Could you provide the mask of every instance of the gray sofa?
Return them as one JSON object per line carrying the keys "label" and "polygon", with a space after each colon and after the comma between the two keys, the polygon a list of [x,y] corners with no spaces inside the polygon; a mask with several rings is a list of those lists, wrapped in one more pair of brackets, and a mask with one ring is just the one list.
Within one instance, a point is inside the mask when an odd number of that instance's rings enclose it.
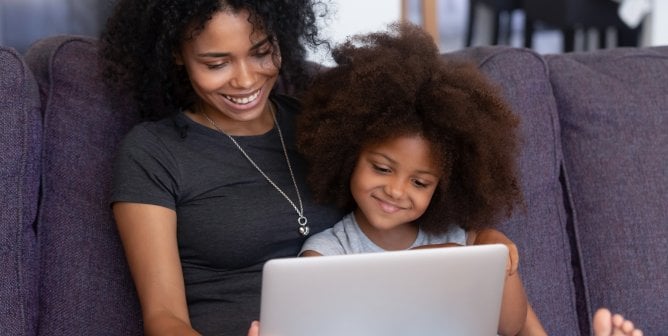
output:
{"label": "gray sofa", "polygon": [[[517,243],[521,256],[520,270],[533,306],[550,335],[590,335],[590,316],[597,306],[606,306],[634,320],[649,335],[668,335],[668,155],[668,52],[668,47],[611,49],[592,52],[540,56],[530,50],[505,47],[481,47],[462,50],[448,55],[476,62],[501,88],[522,121],[523,148],[519,162],[527,207],[500,227]],[[121,137],[137,120],[135,111],[126,97],[114,97],[103,87],[96,63],[96,40],[74,36],[60,36],[40,40],[24,56],[3,47],[0,51],[0,212],[0,335],[140,335],[142,326],[139,306],[107,202],[113,153]]]}

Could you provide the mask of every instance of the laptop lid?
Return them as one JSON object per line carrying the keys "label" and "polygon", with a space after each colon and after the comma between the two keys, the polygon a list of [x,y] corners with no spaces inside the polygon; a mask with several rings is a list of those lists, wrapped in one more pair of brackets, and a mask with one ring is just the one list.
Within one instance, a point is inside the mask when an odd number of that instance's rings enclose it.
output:
{"label": "laptop lid", "polygon": [[274,259],[267,262],[263,269],[260,327],[260,336],[359,336],[462,335],[496,335],[498,326],[508,250],[505,245],[496,244],[461,247],[428,249],[334,256]]}

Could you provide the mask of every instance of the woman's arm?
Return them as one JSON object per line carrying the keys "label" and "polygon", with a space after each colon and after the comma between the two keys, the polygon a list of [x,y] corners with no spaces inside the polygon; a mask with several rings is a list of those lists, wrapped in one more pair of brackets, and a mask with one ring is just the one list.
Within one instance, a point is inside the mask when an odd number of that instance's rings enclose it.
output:
{"label": "woman's arm", "polygon": [[185,294],[185,290],[176,237],[176,214],[173,210],[163,207],[154,205],[120,202],[113,205],[113,211],[115,219],[141,305],[144,325],[146,335],[199,335],[190,324]]}
{"label": "woman's arm", "polygon": [[468,233],[468,243],[473,245],[492,244],[500,243],[506,245],[509,250],[509,260],[507,268],[507,274],[503,294],[500,320],[498,332],[502,335],[517,335],[523,327],[527,319],[528,309],[527,299],[518,271],[517,273],[519,255],[516,246],[509,238],[499,231],[492,229],[485,229],[480,231]]}

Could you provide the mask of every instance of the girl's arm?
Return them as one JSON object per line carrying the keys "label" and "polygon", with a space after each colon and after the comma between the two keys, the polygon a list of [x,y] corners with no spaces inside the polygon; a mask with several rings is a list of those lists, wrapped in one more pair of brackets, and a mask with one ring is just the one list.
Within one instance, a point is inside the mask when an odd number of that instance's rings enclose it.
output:
{"label": "girl's arm", "polygon": [[306,250],[299,256],[304,257],[321,256],[323,255],[315,251],[311,250]]}
{"label": "girl's arm", "polygon": [[183,276],[180,262],[176,237],[176,211],[160,206],[134,203],[119,202],[113,205],[113,211],[115,219],[141,305],[145,332],[146,335],[200,335],[191,327],[188,313]]}
{"label": "girl's arm", "polygon": [[518,336],[547,336],[547,333],[540,322],[531,305],[529,303],[526,322],[521,330],[518,334]]}
{"label": "girl's arm", "polygon": [[517,272],[519,256],[515,245],[509,238],[499,231],[492,229],[484,229],[480,231],[467,233],[467,243],[472,245],[493,244],[499,243],[507,246],[509,250],[509,259],[505,284],[503,294],[501,312],[498,332],[502,335],[517,335],[522,329],[527,319],[528,312],[528,307],[527,298],[518,272]]}

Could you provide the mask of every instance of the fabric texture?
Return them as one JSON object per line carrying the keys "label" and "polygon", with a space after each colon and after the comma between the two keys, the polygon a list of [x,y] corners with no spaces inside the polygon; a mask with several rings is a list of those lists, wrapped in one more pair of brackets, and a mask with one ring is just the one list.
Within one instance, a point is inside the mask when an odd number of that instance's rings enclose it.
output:
{"label": "fabric texture", "polygon": [[[521,120],[522,147],[519,162],[525,207],[499,226],[517,245],[520,253],[520,271],[531,303],[550,335],[590,335],[591,312],[604,305],[629,317],[649,335],[663,335],[668,328],[666,291],[667,281],[668,145],[668,93],[664,82],[668,67],[668,47],[601,50],[596,52],[541,56],[529,50],[504,47],[481,47],[444,55],[474,61],[500,88]],[[113,157],[122,138],[138,121],[126,98],[114,96],[103,86],[97,64],[95,40],[74,36],[60,36],[38,41],[23,58],[30,69],[26,69],[16,51],[0,48],[0,244],[0,335],[143,335],[138,302],[109,207]],[[292,88],[285,83],[276,90],[289,92]],[[38,96],[30,71],[38,82]]]}
{"label": "fabric texture", "polygon": [[520,271],[529,300],[549,335],[577,335],[579,330],[588,330],[588,326],[581,327],[578,318],[578,305],[575,299],[579,280],[573,270],[570,238],[568,230],[568,220],[561,187],[559,182],[562,159],[557,111],[549,81],[547,65],[541,56],[530,50],[505,47],[478,47],[446,55],[446,57],[461,57],[476,63],[499,88],[520,120],[521,151],[518,160],[518,164],[525,205],[508,220],[500,225],[499,229],[503,232],[517,245],[520,257]]}
{"label": "fabric texture", "polygon": [[[331,255],[336,255],[385,252],[383,248],[377,245],[366,236],[362,231],[356,221],[353,213],[349,213],[342,219],[332,227],[309,238],[301,248],[300,255],[305,251],[310,250],[326,256]],[[435,244],[454,243],[462,245],[466,245],[466,232],[462,229],[458,227],[454,227],[444,234],[435,235],[429,234],[419,229],[416,239],[407,249],[409,249],[421,246]]]}
{"label": "fabric texture", "polygon": [[139,114],[122,104],[127,100],[112,96],[103,84],[97,62],[97,49],[94,40],[70,36],[46,38],[32,46],[25,56],[37,79],[43,103],[44,133],[44,148],[42,176],[42,195],[37,226],[40,244],[41,273],[40,278],[39,335],[142,335],[142,328],[139,306],[109,205],[109,195],[111,183],[112,157],[121,138],[136,121],[134,116]]}
{"label": "fabric texture", "polygon": [[[272,258],[295,257],[304,240],[298,233],[297,213],[290,203],[255,169],[226,135],[193,121],[186,114],[182,113],[174,117],[138,125],[124,139],[116,160],[112,201],[120,201],[158,205],[175,210],[178,218],[177,236],[191,323],[196,330],[206,335],[245,335],[252,320],[259,319],[261,276],[263,263]],[[295,99],[280,95],[272,95],[271,99],[277,106],[276,118],[280,127],[299,189],[305,215],[312,233],[320,232],[338,221],[343,214],[333,208],[316,204],[307,187],[305,179],[305,164],[296,151],[294,119],[300,108]],[[276,127],[263,134],[254,136],[234,136],[235,140],[278,187],[299,207],[298,200],[277,129]]]}
{"label": "fabric texture", "polygon": [[38,199],[41,141],[41,127],[40,104],[36,81],[20,55],[12,49],[0,47],[0,246],[0,331],[0,335],[35,335],[37,318],[37,299],[38,259],[34,226],[37,210]]}
{"label": "fabric texture", "polygon": [[601,306],[606,306],[630,319],[648,335],[664,335],[668,329],[666,290],[668,286],[668,87],[665,82],[668,71],[668,47],[640,49],[623,48],[564,56],[554,55],[547,57],[551,71],[551,80],[560,114],[567,183],[575,216],[575,230],[581,255],[590,312]]}

